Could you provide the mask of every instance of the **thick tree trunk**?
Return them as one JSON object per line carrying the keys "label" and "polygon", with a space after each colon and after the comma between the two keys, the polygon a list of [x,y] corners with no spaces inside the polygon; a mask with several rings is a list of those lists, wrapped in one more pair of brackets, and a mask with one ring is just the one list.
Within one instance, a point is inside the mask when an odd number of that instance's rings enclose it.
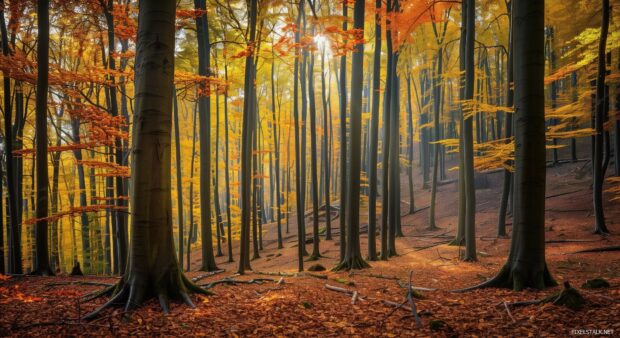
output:
{"label": "thick tree trunk", "polygon": [[48,145],[47,120],[47,109],[49,54],[49,0],[40,0],[37,4],[37,19],[38,35],[37,54],[38,66],[36,92],[35,128],[36,166],[36,211],[35,216],[37,220],[35,226],[36,254],[32,274],[39,275],[53,275],[50,265],[48,250],[48,185],[49,181],[48,172],[47,149]]}
{"label": "thick tree trunk", "polygon": [[[363,65],[363,43],[356,44],[352,53],[351,94],[351,104],[350,108],[351,124],[351,143],[350,172],[348,179],[348,189],[349,209],[347,213],[347,237],[345,254],[344,259],[333,269],[337,271],[341,270],[360,269],[369,267],[362,257],[360,248],[359,229],[359,222],[361,159],[362,105]],[[356,0],[354,7],[354,29],[364,32],[364,0]]]}
{"label": "thick tree trunk", "polygon": [[515,290],[522,290],[529,287],[540,289],[556,285],[548,270],[545,260],[545,196],[546,166],[544,100],[544,1],[513,0],[514,45],[515,107],[515,163],[516,167],[514,180],[515,196],[513,232],[510,252],[506,263],[497,276],[480,286],[510,287]]}
{"label": "thick tree trunk", "polygon": [[182,299],[187,305],[194,306],[186,293],[189,291],[207,293],[204,290],[192,284],[183,274],[175,252],[173,232],[171,186],[171,156],[172,102],[174,71],[175,1],[146,1],[140,2],[137,49],[135,68],[135,112],[133,124],[133,149],[131,199],[132,216],[128,266],[115,291],[115,296],[100,308],[86,317],[86,319],[95,319],[103,308],[125,302],[125,311],[133,310],[152,297],[157,297],[164,312],[169,312],[169,298]]}

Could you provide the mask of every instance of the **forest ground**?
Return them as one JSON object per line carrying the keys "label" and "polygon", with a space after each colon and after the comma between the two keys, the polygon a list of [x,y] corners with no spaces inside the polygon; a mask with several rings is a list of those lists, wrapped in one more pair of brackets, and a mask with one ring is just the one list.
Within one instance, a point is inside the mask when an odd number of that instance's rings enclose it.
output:
{"label": "forest ground", "polygon": [[[457,212],[457,184],[452,183],[439,186],[437,222],[441,230],[427,231],[429,192],[416,185],[416,206],[424,210],[402,218],[404,237],[396,239],[399,256],[384,262],[370,262],[373,268],[354,272],[314,272],[282,277],[284,283],[278,284],[280,276],[252,273],[234,277],[236,263],[226,263],[226,256],[216,258],[224,272],[199,280],[201,286],[226,277],[247,281],[257,278],[273,278],[260,284],[219,284],[210,289],[216,294],[208,297],[192,295],[196,309],[173,303],[170,315],[163,315],[157,302],[153,300],[127,320],[120,309],[106,311],[99,320],[87,323],[76,319],[104,303],[104,298],[80,304],[79,297],[99,289],[103,286],[81,284],[57,285],[49,284],[79,281],[114,283],[116,278],[91,276],[81,277],[16,277],[0,280],[0,336],[47,336],[51,335],[94,336],[106,335],[175,336],[381,336],[571,336],[573,329],[615,330],[612,335],[620,333],[620,256],[618,252],[574,253],[579,250],[620,244],[620,206],[605,195],[607,226],[613,234],[605,239],[592,234],[593,224],[589,168],[586,162],[561,164],[547,169],[546,240],[560,240],[547,244],[546,255],[551,272],[558,282],[568,281],[581,292],[587,301],[585,307],[578,311],[550,304],[505,308],[503,302],[535,300],[560,291],[560,286],[543,291],[529,290],[518,292],[501,289],[486,289],[454,294],[451,290],[474,285],[493,276],[505,262],[511,239],[497,239],[495,235],[498,206],[501,192],[501,173],[486,174],[490,187],[477,190],[477,240],[478,262],[472,263],[459,261],[459,247],[442,244],[453,238]],[[265,247],[259,259],[251,262],[254,271],[295,273],[297,268],[295,222],[290,218],[290,233],[285,235],[285,249],[276,250],[274,224],[266,225]],[[410,310],[385,305],[385,300],[400,303],[405,300],[409,271],[413,271],[413,286],[438,289],[422,293],[425,298],[416,300],[417,309],[422,312],[422,328],[417,328]],[[305,262],[305,267],[318,263],[329,269],[337,263],[339,249],[337,236],[331,241],[320,240],[322,259],[316,262]],[[580,288],[584,281],[596,277],[606,278],[612,286],[608,289],[588,290]],[[328,290],[326,284],[358,292],[358,298],[353,305],[351,295]],[[407,177],[402,176],[404,200],[408,200]],[[199,268],[199,251],[195,251],[192,270]],[[362,253],[366,253],[367,234],[362,233]],[[205,273],[190,271],[189,276],[196,277]],[[331,223],[337,234],[338,218]],[[401,207],[404,214],[409,208],[404,202]],[[307,230],[311,233],[311,221],[307,219]]]}

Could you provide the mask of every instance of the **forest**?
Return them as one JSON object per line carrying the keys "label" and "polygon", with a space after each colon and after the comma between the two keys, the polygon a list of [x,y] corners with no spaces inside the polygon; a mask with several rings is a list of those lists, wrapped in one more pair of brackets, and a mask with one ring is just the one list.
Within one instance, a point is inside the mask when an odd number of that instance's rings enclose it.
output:
{"label": "forest", "polygon": [[317,337],[486,336],[527,337],[612,336],[620,334],[620,21],[620,1],[609,0],[0,0],[0,95],[0,336],[146,336]]}

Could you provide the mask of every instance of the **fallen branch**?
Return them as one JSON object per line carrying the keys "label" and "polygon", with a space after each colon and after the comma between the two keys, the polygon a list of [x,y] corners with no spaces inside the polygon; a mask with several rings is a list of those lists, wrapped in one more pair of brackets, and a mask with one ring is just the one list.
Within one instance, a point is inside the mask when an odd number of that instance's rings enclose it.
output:
{"label": "fallen branch", "polygon": [[413,247],[416,249],[413,251],[420,251],[435,247],[441,245],[446,244],[451,242],[453,240],[449,240],[447,241],[443,241],[436,243],[435,243],[431,245],[420,247]]}
{"label": "fallen branch", "polygon": [[606,246],[608,247],[603,247],[588,249],[581,250],[570,253],[572,254],[583,253],[602,252],[616,251],[620,251],[620,246]]}
{"label": "fallen branch", "polygon": [[100,282],[84,281],[72,281],[68,282],[54,282],[45,284],[46,288],[50,288],[55,286],[72,285],[83,285],[100,286],[111,287],[115,285],[115,284],[104,283]]}
{"label": "fallen branch", "polygon": [[252,273],[262,275],[281,276],[290,277],[294,277],[298,274],[294,273],[280,272],[267,272],[255,271]]}
{"label": "fallen branch", "polygon": [[585,242],[598,242],[601,240],[589,240],[571,239],[556,239],[554,240],[547,240],[545,243],[549,244],[554,243],[569,243],[574,242],[578,243]]}
{"label": "fallen branch", "polygon": [[412,277],[413,271],[410,271],[409,278],[409,287],[408,291],[407,296],[408,301],[411,307],[412,313],[415,319],[416,325],[419,329],[422,325],[420,319],[417,312],[417,308],[414,299],[413,301],[413,296]]}
{"label": "fallen branch", "polygon": [[335,286],[327,284],[325,284],[325,288],[332,291],[343,293],[347,294],[352,296],[352,304],[354,304],[355,300],[360,299],[358,300],[364,301],[365,299],[361,297],[357,291],[353,291]]}
{"label": "fallen branch", "polygon": [[580,190],[577,190],[566,192],[550,195],[545,197],[547,199],[562,196],[575,193],[582,191],[584,190],[582,189],[578,189]]}
{"label": "fallen branch", "polygon": [[192,282],[196,282],[208,277],[224,272],[226,270],[220,269],[222,270],[217,270],[209,272],[206,273],[193,278],[192,277]]}
{"label": "fallen branch", "polygon": [[510,308],[509,310],[508,302],[504,301],[503,304],[506,310],[508,315],[514,323],[515,321],[516,323],[516,321],[512,314],[511,313]]}
{"label": "fallen branch", "polygon": [[274,280],[270,278],[259,278],[248,280],[249,281],[237,280],[233,279],[233,278],[228,277],[223,279],[211,282],[211,283],[205,285],[201,285],[203,288],[208,289],[220,284],[236,285],[239,284],[262,284],[262,283],[267,281],[274,282]]}

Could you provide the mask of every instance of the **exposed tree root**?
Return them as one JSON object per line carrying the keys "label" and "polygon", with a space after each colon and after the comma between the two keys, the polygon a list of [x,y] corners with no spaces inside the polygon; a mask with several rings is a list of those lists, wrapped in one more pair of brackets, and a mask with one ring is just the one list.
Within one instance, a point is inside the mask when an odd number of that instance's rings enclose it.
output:
{"label": "exposed tree root", "polygon": [[[195,307],[188,295],[188,292],[192,292],[210,296],[212,293],[191,283],[184,274],[178,271],[178,274],[170,273],[166,276],[161,276],[155,283],[142,275],[134,276],[130,273],[126,278],[121,279],[115,288],[112,298],[107,302],[83,318],[85,320],[90,321],[98,317],[102,311],[110,307],[117,306],[121,304],[125,304],[124,311],[129,314],[144,303],[148,298],[155,297],[159,300],[163,312],[167,314],[169,311],[169,302],[171,298],[179,300],[193,308]],[[109,292],[109,289],[104,291]]]}
{"label": "exposed tree root", "polygon": [[206,273],[193,278],[192,277],[192,282],[194,282],[194,283],[208,277],[224,272],[226,270],[221,269],[219,270],[208,272]]}
{"label": "exposed tree root", "polygon": [[268,272],[254,271],[255,274],[264,275],[280,276],[293,277],[297,275],[296,273],[278,272]]}
{"label": "exposed tree root", "polygon": [[261,284],[264,282],[275,282],[275,280],[270,278],[257,278],[246,281],[242,280],[238,280],[228,277],[225,278],[220,280],[214,281],[208,284],[204,285],[204,289],[209,289],[217,285],[222,284],[234,285],[241,284]]}
{"label": "exposed tree root", "polygon": [[585,253],[601,252],[620,251],[620,246],[606,246],[608,247],[603,247],[588,249],[581,250],[573,252],[570,254]]}
{"label": "exposed tree root", "polygon": [[554,240],[547,240],[545,243],[549,244],[554,243],[570,243],[593,242],[598,242],[601,240],[589,240],[571,239],[556,239]]}
{"label": "exposed tree root", "polygon": [[354,257],[345,258],[345,259],[333,268],[332,267],[332,271],[348,271],[352,269],[361,269],[370,268],[370,265],[362,258],[358,256],[354,256]]}
{"label": "exposed tree root", "polygon": [[527,287],[530,287],[542,290],[547,287],[557,286],[557,284],[550,274],[546,265],[545,265],[544,270],[532,276],[513,267],[510,261],[508,261],[496,276],[486,281],[474,286],[462,289],[452,290],[452,292],[459,293],[466,292],[478,289],[491,287],[500,288],[507,288],[519,291]]}

